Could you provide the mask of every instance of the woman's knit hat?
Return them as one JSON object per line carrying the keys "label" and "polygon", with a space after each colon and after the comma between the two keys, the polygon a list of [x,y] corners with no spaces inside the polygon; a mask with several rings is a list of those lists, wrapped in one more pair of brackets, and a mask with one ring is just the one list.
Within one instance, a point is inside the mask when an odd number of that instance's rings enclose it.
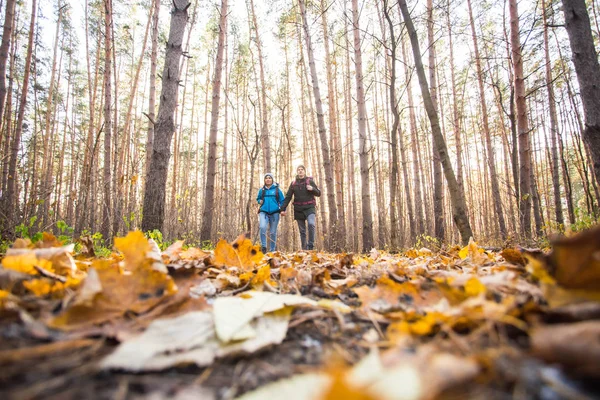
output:
{"label": "woman's knit hat", "polygon": [[272,173],[270,172],[268,172],[264,174],[263,180],[267,178],[268,177],[270,177],[274,182],[274,177]]}
{"label": "woman's knit hat", "polygon": [[301,164],[297,166],[296,170],[298,170],[300,168],[304,169],[306,172],[306,167],[303,165]]}

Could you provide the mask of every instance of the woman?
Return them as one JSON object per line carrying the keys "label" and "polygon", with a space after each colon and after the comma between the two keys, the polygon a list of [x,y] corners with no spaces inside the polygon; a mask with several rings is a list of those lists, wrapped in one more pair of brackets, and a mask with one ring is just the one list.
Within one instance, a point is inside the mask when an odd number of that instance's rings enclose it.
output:
{"label": "woman", "polygon": [[[297,166],[297,174],[296,178],[290,185],[281,209],[281,215],[285,216],[286,208],[294,197],[294,218],[297,222],[301,240],[301,245],[303,250],[313,250],[314,248],[316,221],[315,215],[316,211],[316,201],[315,197],[321,196],[321,192],[316,185],[312,177],[307,177],[304,165]],[[306,224],[308,223],[308,242],[306,233],[307,229]]]}
{"label": "woman", "polygon": [[[261,245],[261,252],[267,253],[267,245],[269,245],[269,251],[272,252],[276,250],[277,229],[280,217],[280,208],[284,200],[284,196],[278,184],[274,182],[273,173],[266,173],[264,176],[264,185],[259,191],[257,197],[257,201],[260,206],[259,213],[259,225]],[[266,232],[269,227],[269,233]]]}

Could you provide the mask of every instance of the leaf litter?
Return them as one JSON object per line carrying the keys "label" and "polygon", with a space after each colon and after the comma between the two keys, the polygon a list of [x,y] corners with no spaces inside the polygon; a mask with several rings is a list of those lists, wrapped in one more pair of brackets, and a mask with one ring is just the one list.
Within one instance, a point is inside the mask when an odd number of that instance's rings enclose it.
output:
{"label": "leaf litter", "polygon": [[423,399],[446,398],[592,398],[600,396],[594,382],[600,374],[600,227],[570,237],[553,240],[546,251],[515,248],[490,251],[472,241],[464,247],[409,249],[397,255],[374,249],[368,254],[332,254],[313,251],[263,254],[243,234],[231,243],[220,239],[214,251],[205,251],[177,242],[162,252],[139,231],[115,240],[115,251],[110,257],[98,258],[82,238],[82,251],[76,254],[73,246],[65,246],[48,233],[36,244],[19,238],[2,258],[0,272],[0,397],[5,398],[116,398],[177,398],[191,395],[217,399]]}

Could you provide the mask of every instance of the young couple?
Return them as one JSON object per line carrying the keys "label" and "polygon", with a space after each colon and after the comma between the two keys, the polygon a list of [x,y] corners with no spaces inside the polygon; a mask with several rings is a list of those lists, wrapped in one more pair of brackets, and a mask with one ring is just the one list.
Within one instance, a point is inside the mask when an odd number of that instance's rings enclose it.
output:
{"label": "young couple", "polygon": [[[260,206],[259,213],[259,225],[261,245],[261,251],[266,254],[267,248],[271,252],[276,250],[277,229],[280,216],[285,216],[287,208],[293,197],[294,213],[294,218],[297,222],[300,234],[302,250],[313,250],[315,238],[315,226],[316,198],[322,194],[311,177],[307,177],[304,165],[299,165],[297,169],[296,179],[290,184],[284,199],[283,193],[275,181],[272,173],[265,173],[264,178],[264,186],[258,191],[257,201]],[[308,242],[306,236],[308,222]]]}

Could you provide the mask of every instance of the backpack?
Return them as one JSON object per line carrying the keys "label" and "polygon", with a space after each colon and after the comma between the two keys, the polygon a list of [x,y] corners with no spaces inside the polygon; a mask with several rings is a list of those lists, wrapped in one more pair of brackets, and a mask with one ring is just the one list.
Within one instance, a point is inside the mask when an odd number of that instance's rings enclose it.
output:
{"label": "backpack", "polygon": [[[279,195],[279,184],[275,184],[276,190],[276,191],[275,197],[278,204],[280,202]],[[263,186],[261,195],[261,199],[262,203],[260,204],[264,204],[264,200],[266,195],[266,191],[264,186]]]}

